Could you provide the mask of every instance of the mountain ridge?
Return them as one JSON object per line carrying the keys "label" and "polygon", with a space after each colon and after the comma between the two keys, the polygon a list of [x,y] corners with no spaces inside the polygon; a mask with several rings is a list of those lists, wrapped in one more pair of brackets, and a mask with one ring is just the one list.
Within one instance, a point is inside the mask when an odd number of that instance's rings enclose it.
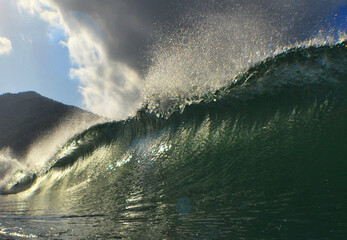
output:
{"label": "mountain ridge", "polygon": [[43,96],[33,91],[26,91],[28,92],[11,93],[7,93],[0,95],[0,150],[8,147],[12,150],[14,155],[18,157],[24,156],[28,150],[30,146],[36,139],[52,130],[66,118],[72,115],[77,114],[86,116],[92,120],[98,119],[100,117],[98,116],[74,106],[66,105]]}

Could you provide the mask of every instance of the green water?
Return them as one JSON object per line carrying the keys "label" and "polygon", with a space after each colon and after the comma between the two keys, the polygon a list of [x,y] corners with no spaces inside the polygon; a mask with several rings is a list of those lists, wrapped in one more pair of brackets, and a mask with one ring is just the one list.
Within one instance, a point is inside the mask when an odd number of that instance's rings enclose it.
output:
{"label": "green water", "polygon": [[14,195],[0,196],[0,233],[9,238],[15,233],[19,236],[58,239],[275,239],[344,239],[347,234],[347,76],[347,50],[344,43],[332,46],[293,50],[263,62],[239,76],[237,82],[198,103],[186,106],[183,112],[174,112],[169,118],[158,118],[144,109],[133,119],[94,126],[69,141],[42,171],[36,173],[37,177],[28,190]]}

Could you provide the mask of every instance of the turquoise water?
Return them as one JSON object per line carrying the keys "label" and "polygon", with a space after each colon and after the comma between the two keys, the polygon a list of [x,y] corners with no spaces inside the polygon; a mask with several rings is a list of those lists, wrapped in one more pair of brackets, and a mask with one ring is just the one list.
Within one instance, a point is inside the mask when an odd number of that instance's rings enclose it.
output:
{"label": "turquoise water", "polygon": [[20,192],[21,193],[0,196],[0,238],[101,239],[314,239],[343,239],[347,234],[347,74],[347,52],[346,43],[328,46],[295,48],[259,63],[235,79],[230,85],[187,106],[183,109],[177,106],[176,111],[165,117],[157,117],[155,112],[144,109],[131,119],[97,125],[70,139],[42,170],[37,172],[24,172],[27,179],[14,181],[2,189],[3,194]]}

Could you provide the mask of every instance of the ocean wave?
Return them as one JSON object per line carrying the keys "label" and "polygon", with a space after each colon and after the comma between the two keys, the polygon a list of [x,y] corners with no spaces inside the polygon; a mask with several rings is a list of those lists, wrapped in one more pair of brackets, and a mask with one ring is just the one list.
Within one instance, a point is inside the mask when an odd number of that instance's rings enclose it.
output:
{"label": "ocean wave", "polygon": [[[273,57],[260,62],[236,77],[229,85],[214,92],[199,96],[182,100],[177,98],[171,102],[157,102],[156,107],[148,105],[138,112],[135,117],[126,120],[95,125],[69,140],[42,169],[35,171],[20,171],[15,174],[2,189],[2,194],[15,193],[25,190],[31,186],[45,184],[38,180],[52,171],[60,171],[70,168],[79,161],[83,161],[93,155],[102,148],[116,148],[118,152],[116,158],[126,162],[130,161],[128,152],[139,142],[147,140],[148,136],[160,135],[179,138],[178,134],[190,128],[198,129],[207,124],[215,125],[216,130],[226,124],[231,125],[225,131],[230,131],[231,135],[244,131],[248,134],[245,128],[251,128],[262,125],[266,129],[270,129],[270,123],[282,118],[287,122],[293,112],[309,115],[313,113],[318,114],[324,113],[337,105],[345,104],[346,84],[347,75],[346,68],[347,55],[346,42],[342,42],[337,44],[305,47],[301,46],[289,49]],[[241,128],[235,132],[231,131],[235,127]],[[171,146],[173,140],[169,140],[167,146]],[[192,133],[192,138],[197,137]],[[221,140],[216,138],[216,142]]]}

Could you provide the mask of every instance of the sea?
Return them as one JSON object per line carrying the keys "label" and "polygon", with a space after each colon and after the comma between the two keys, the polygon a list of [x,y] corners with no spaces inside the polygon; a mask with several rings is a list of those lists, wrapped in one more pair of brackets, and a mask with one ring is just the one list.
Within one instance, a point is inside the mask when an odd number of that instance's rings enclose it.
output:
{"label": "sea", "polygon": [[309,41],[292,45],[259,59],[237,73],[215,90],[191,97],[170,96],[164,101],[157,95],[147,95],[147,102],[135,115],[123,120],[98,123],[69,138],[39,169],[24,167],[18,162],[12,164],[14,171],[3,172],[0,190],[0,239],[239,239],[347,239],[347,45],[346,38],[340,36],[339,40]]}

